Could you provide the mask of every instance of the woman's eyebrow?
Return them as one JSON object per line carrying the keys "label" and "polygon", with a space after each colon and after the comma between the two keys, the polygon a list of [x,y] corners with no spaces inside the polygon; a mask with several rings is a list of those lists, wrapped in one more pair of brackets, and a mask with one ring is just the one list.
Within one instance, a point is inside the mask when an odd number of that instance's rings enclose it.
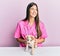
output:
{"label": "woman's eyebrow", "polygon": [[[31,9],[35,9],[35,8],[31,7]],[[36,9],[37,10],[37,7]]]}

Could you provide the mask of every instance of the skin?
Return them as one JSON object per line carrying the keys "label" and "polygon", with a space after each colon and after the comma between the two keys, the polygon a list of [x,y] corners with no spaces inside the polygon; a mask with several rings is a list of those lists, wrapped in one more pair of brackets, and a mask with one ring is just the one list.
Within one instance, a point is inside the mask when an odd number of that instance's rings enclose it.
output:
{"label": "skin", "polygon": [[[32,26],[34,22],[34,18],[36,17],[37,13],[37,8],[34,4],[30,9],[30,13],[29,20],[29,25]],[[34,37],[32,37],[35,41],[36,46],[38,43],[43,43],[45,40],[45,38],[40,37],[37,39]],[[26,44],[26,40],[19,38],[17,38],[18,43],[19,42],[22,42]]]}

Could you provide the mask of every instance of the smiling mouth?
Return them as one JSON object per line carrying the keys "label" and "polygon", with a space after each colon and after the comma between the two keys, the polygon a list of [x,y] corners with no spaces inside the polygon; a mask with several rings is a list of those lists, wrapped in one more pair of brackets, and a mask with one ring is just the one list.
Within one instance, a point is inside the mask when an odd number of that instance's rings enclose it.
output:
{"label": "smiling mouth", "polygon": [[35,14],[31,14],[35,16],[37,15]]}

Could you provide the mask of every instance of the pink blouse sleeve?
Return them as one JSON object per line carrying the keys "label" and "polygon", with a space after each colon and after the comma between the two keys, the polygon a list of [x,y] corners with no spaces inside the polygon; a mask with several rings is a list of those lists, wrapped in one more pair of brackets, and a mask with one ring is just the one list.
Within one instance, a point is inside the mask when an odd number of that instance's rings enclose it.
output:
{"label": "pink blouse sleeve", "polygon": [[47,34],[45,26],[42,22],[40,25],[41,33],[42,31],[42,36],[40,37],[44,38],[47,38]]}
{"label": "pink blouse sleeve", "polygon": [[20,26],[18,22],[17,25],[14,36],[15,38],[19,38],[20,36]]}

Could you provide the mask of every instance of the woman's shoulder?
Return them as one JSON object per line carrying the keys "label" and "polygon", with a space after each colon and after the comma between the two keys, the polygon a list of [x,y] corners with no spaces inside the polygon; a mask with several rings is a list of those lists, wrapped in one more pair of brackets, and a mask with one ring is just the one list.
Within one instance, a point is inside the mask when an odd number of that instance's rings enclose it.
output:
{"label": "woman's shoulder", "polygon": [[40,20],[39,23],[40,25],[44,25],[44,22]]}
{"label": "woman's shoulder", "polygon": [[41,29],[45,28],[45,25],[43,21],[40,21],[39,25],[41,28]]}
{"label": "woman's shoulder", "polygon": [[24,24],[26,22],[22,20],[20,20],[19,19],[18,24]]}

